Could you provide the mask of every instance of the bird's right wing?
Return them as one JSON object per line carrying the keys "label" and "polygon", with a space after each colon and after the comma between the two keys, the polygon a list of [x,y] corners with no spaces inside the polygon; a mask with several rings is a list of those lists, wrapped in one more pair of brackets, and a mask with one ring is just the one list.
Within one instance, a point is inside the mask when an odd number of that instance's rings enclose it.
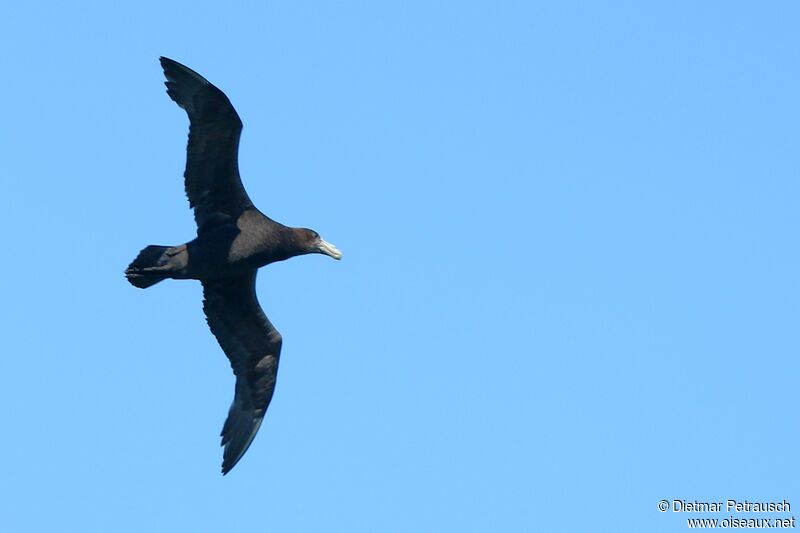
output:
{"label": "bird's right wing", "polygon": [[224,448],[222,471],[225,475],[241,459],[257,433],[274,391],[282,341],[281,336],[264,314],[258,302],[255,290],[256,271],[237,277],[203,281],[204,295],[204,309],[209,327],[230,360],[236,379],[235,396],[221,434]]}
{"label": "bird's right wing", "polygon": [[186,194],[193,209],[198,228],[204,228],[219,221],[235,221],[243,211],[253,206],[241,182],[238,169],[238,148],[242,125],[241,120],[225,94],[197,73],[185,66],[162,56],[160,61],[164,71],[168,95],[187,112],[190,122],[186,168],[184,173]]}

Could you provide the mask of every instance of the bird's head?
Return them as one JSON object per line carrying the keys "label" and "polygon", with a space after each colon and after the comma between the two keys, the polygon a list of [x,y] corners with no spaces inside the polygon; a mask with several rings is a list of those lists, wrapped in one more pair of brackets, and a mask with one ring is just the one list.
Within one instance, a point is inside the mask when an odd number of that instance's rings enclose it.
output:
{"label": "bird's head", "polygon": [[304,247],[307,253],[319,253],[327,255],[337,260],[341,259],[342,253],[332,244],[326,241],[314,230],[303,228],[300,232]]}

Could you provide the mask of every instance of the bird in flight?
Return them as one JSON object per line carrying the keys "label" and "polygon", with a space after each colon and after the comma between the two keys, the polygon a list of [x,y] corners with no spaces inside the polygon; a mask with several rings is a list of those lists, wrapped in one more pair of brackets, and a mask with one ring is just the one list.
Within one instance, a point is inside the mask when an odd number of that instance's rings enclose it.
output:
{"label": "bird in flight", "polygon": [[166,79],[167,95],[188,113],[190,123],[185,174],[185,189],[197,226],[197,237],[189,242],[175,246],[150,245],[143,249],[125,271],[126,279],[137,288],[147,288],[165,279],[195,279],[202,283],[204,296],[203,309],[210,329],[229,360],[236,378],[234,399],[221,432],[223,451],[222,474],[227,474],[243,456],[257,433],[274,392],[282,341],[281,336],[265,315],[257,299],[255,285],[258,268],[302,254],[321,253],[338,260],[342,253],[311,229],[287,227],[267,217],[254,206],[243,187],[238,170],[238,146],[243,123],[225,94],[197,73],[176,61],[161,56],[160,60]]}

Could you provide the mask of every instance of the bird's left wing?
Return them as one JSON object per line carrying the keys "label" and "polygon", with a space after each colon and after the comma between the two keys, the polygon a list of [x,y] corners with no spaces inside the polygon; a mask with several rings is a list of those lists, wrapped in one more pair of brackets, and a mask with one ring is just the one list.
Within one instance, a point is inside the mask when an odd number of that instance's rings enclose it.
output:
{"label": "bird's left wing", "polygon": [[242,123],[237,113],[225,94],[196,72],[170,58],[160,57],[166,79],[167,93],[176,103],[186,111],[190,120],[190,125],[185,174],[185,189],[199,229],[203,229],[219,220],[236,220],[243,211],[253,206],[241,182],[238,169],[238,149]]}
{"label": "bird's left wing", "polygon": [[222,469],[223,475],[231,470],[244,454],[258,431],[274,391],[282,341],[280,334],[269,321],[259,305],[255,290],[256,271],[245,275],[223,279],[203,281],[204,295],[204,309],[209,327],[230,361],[236,378],[235,396],[221,433],[224,448]]}

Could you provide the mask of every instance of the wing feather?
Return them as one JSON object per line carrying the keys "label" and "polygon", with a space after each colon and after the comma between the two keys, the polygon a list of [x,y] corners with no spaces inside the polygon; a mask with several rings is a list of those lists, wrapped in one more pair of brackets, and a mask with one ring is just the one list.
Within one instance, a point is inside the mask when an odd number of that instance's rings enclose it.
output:
{"label": "wing feather", "polygon": [[204,229],[221,221],[236,220],[241,212],[253,206],[241,182],[238,167],[238,148],[242,125],[240,118],[225,94],[193,70],[162,56],[160,60],[166,78],[167,94],[189,115],[190,125],[185,174],[185,189],[199,229]]}
{"label": "wing feather", "polygon": [[221,433],[224,448],[222,471],[224,475],[231,470],[247,450],[257,433],[274,392],[282,340],[281,336],[267,318],[258,302],[255,290],[256,271],[242,276],[203,281],[204,295],[204,309],[209,327],[230,361],[236,378],[235,396]]}

